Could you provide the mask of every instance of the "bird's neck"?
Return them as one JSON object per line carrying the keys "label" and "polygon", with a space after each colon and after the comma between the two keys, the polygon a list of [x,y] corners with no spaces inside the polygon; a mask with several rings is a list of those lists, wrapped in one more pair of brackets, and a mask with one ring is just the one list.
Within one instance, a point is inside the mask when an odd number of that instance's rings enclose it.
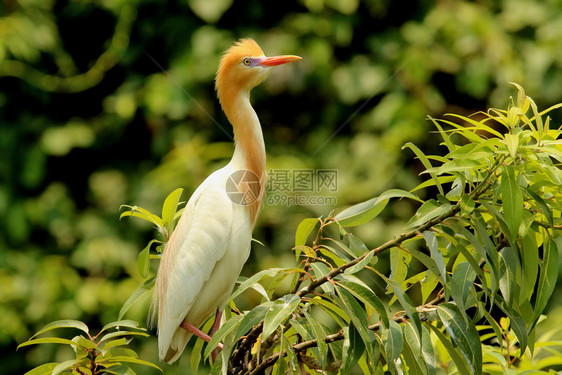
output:
{"label": "bird's neck", "polygon": [[233,127],[235,146],[234,153],[230,164],[237,170],[246,170],[251,171],[250,178],[255,178],[260,184],[243,184],[246,189],[255,197],[248,206],[252,226],[254,224],[264,191],[266,179],[266,168],[265,170],[266,158],[265,147],[262,130],[258,117],[250,103],[249,92],[242,92],[237,95],[232,95],[229,100],[225,100],[221,101],[224,111]]}

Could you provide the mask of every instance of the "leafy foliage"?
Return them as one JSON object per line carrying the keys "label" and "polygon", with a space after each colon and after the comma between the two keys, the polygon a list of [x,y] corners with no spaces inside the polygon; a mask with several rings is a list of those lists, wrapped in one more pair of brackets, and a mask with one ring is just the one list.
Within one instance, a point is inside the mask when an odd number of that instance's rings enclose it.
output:
{"label": "leafy foliage", "polygon": [[[451,115],[457,121],[432,119],[448,151],[445,156],[426,155],[414,145],[408,144],[426,168],[424,173],[431,177],[413,190],[435,186],[438,196],[424,201],[410,192],[393,189],[365,202],[350,207],[333,216],[304,219],[296,229],[294,251],[300,263],[298,267],[264,270],[247,279],[240,278],[240,285],[233,294],[226,321],[206,347],[203,358],[207,358],[218,343],[224,341],[223,357],[231,374],[255,374],[270,368],[273,373],[286,374],[320,370],[347,373],[357,366],[366,374],[383,372],[436,374],[438,367],[457,370],[460,374],[480,374],[514,366],[514,359],[532,355],[536,347],[535,328],[553,292],[558,275],[558,248],[560,240],[562,198],[560,190],[562,153],[560,130],[550,129],[550,117],[542,118],[561,103],[541,112],[520,85],[515,84],[518,91],[517,99],[505,110],[494,109],[468,117]],[[422,203],[401,234],[375,248],[370,248],[349,229],[367,223],[381,214],[391,199],[411,199]],[[154,223],[162,234],[165,221],[174,224],[180,191],[175,191],[164,201],[163,219],[135,206],[121,215],[141,218]],[[233,299],[251,288],[263,295],[263,302],[248,311],[240,311]],[[291,275],[293,280],[290,293],[273,298],[282,281]],[[391,273],[386,276],[376,263],[388,253]],[[216,372],[226,365],[219,361],[212,366]],[[144,249],[138,257],[145,261]]]}
{"label": "leafy foliage", "polygon": [[[153,367],[159,369],[155,364],[139,359],[135,351],[128,348],[133,336],[149,336],[144,328],[140,328],[137,322],[126,320],[113,322],[103,327],[97,334],[92,336],[86,324],[80,321],[70,320],[59,320],[48,324],[35,334],[27,341],[19,345],[18,348],[38,344],[61,344],[71,346],[75,353],[75,358],[59,363],[45,363],[26,373],[26,375],[54,375],[67,373],[76,374],[135,374],[127,365],[136,364]],[[62,328],[73,328],[83,332],[70,340],[58,337],[36,337],[46,332]]]}
{"label": "leafy foliage", "polygon": [[[139,273],[137,252],[148,244],[152,227],[135,220],[117,226],[115,220],[120,203],[137,203],[157,214],[163,197],[178,186],[186,187],[186,195],[232,154],[229,127],[217,104],[212,82],[220,55],[236,38],[254,36],[268,53],[294,53],[304,56],[303,64],[285,73],[278,72],[251,97],[264,126],[269,168],[278,169],[338,169],[337,203],[281,206],[265,203],[253,235],[268,247],[255,249],[243,272],[245,276],[274,267],[291,267],[293,255],[288,252],[301,219],[324,217],[329,210],[368,200],[391,186],[408,191],[418,184],[419,163],[411,163],[410,152],[400,152],[400,146],[409,141],[429,154],[436,154],[438,137],[428,131],[432,123],[418,121],[427,114],[439,119],[446,111],[464,115],[489,106],[502,106],[511,89],[504,82],[519,81],[542,109],[561,100],[559,49],[561,7],[555,1],[415,2],[404,8],[399,2],[310,0],[291,2],[236,2],[220,0],[96,2],[76,0],[62,2],[35,0],[4,2],[0,7],[0,96],[0,301],[0,365],[4,374],[20,374],[41,362],[58,360],[65,353],[62,345],[37,345],[15,353],[15,347],[50,320],[79,319],[94,327],[114,321],[127,297],[145,280]],[[366,224],[350,228],[367,244],[383,243],[401,230],[418,205],[414,200],[391,201],[380,214]],[[258,304],[271,278],[266,278],[236,299],[237,307],[245,311]],[[138,302],[127,311],[128,317],[143,322],[150,281],[137,291]],[[393,249],[377,257],[377,268],[390,277],[389,265],[409,255]],[[138,353],[155,362],[155,337],[131,342]],[[414,193],[427,201],[439,187],[431,180]],[[541,271],[539,265],[526,274],[526,294],[533,290],[530,280]],[[467,213],[478,203],[467,198],[460,210]],[[385,285],[377,279],[369,285],[380,295]],[[269,299],[285,294],[286,280]],[[416,304],[419,282],[408,290]],[[451,176],[437,176],[446,191]],[[559,302],[559,285],[547,309]],[[560,114],[556,110],[550,123],[560,124]],[[431,282],[418,293],[431,294]],[[529,236],[524,238],[526,246],[535,246]],[[464,268],[460,268],[453,279],[459,281]],[[157,242],[149,250],[157,257]],[[312,250],[308,241],[300,252]],[[176,369],[164,367],[172,375]]]}

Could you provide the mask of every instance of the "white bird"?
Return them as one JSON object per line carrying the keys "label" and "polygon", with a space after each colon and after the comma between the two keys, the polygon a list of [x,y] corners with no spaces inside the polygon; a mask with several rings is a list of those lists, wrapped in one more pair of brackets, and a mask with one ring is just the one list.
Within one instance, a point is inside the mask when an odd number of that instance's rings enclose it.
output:
{"label": "white bird", "polygon": [[216,311],[215,321],[210,335],[219,327],[220,317],[239,274],[249,255],[252,232],[264,190],[266,153],[260,122],[250,103],[250,91],[266,78],[272,67],[301,59],[291,55],[267,57],[253,39],[242,39],[226,51],[221,60],[216,77],[217,95],[223,110],[233,127],[235,147],[231,161],[224,167],[214,172],[198,187],[189,200],[177,225],[165,247],[157,274],[153,306],[158,316],[158,342],[160,359],[171,364],[179,358],[192,333],[208,341],[210,337],[198,329]]}

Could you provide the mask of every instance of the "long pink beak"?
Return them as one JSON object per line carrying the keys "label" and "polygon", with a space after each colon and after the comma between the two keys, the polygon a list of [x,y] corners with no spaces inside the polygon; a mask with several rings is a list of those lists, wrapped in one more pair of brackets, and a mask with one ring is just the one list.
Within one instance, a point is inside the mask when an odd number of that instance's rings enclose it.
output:
{"label": "long pink beak", "polygon": [[292,55],[281,55],[283,56],[279,56],[267,57],[265,58],[257,64],[257,65],[265,67],[270,67],[288,63],[301,60],[302,58],[298,56]]}

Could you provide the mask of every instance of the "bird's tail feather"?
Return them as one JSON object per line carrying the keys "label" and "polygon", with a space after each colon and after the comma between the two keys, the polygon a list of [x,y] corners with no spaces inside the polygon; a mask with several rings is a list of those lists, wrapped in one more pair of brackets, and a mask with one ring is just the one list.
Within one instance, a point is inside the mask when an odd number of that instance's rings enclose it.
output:
{"label": "bird's tail feather", "polygon": [[169,346],[167,348],[163,347],[159,347],[159,352],[161,359],[170,364],[174,362],[180,357],[192,335],[184,329],[179,327],[175,331]]}

